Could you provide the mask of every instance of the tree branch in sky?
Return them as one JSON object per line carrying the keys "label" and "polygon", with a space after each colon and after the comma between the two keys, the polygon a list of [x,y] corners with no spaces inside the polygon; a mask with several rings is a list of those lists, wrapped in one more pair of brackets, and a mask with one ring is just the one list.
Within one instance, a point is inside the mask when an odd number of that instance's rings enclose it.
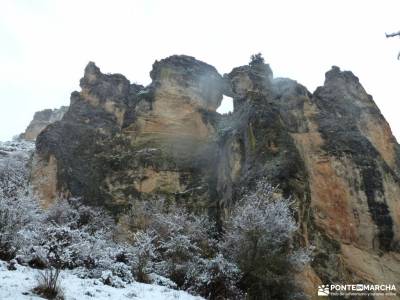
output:
{"label": "tree branch in sky", "polygon": [[385,34],[387,38],[396,36],[400,36],[400,31],[393,33],[390,34],[386,33]]}
{"label": "tree branch in sky", "polygon": [[[400,36],[400,31],[393,33],[390,34],[386,33],[385,34],[387,38],[391,37]],[[400,53],[399,51],[397,58],[399,61],[400,57]]]}

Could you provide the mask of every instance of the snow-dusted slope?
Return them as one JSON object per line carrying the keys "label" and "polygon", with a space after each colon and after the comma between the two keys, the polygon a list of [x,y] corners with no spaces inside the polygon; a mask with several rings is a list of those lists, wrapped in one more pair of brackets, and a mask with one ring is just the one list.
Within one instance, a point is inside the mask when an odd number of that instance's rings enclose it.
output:
{"label": "snow-dusted slope", "polygon": [[[79,300],[108,299],[117,300],[121,299],[148,300],[166,300],[170,299],[179,300],[200,300],[204,298],[193,296],[185,292],[170,289],[162,286],[139,283],[133,283],[128,285],[124,288],[116,288],[106,285],[95,279],[81,279],[68,271],[62,271],[61,276],[61,284],[64,294],[65,300]],[[33,294],[31,290],[35,287],[38,270],[18,265],[16,271],[9,271],[5,262],[0,261],[0,300],[16,300],[43,299]]]}

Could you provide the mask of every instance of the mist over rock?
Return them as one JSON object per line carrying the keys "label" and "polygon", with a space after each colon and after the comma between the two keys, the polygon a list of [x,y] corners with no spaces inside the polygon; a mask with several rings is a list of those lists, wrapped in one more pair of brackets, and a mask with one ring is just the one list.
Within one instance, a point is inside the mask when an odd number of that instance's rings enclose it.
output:
{"label": "mist over rock", "polygon": [[[150,197],[155,193],[161,193],[173,201],[182,198],[203,210],[209,206],[210,192],[209,186],[214,176],[212,166],[217,154],[216,132],[215,125],[219,115],[216,110],[222,99],[222,78],[213,67],[187,56],[174,56],[154,64],[151,74],[153,82],[146,87],[130,83],[126,78],[118,74],[102,74],[94,63],[89,63],[81,80],[81,92],[73,92],[71,96],[71,104],[62,121],[51,125],[38,137],[33,173],[49,168],[57,175],[51,180],[46,180],[49,184],[34,181],[33,185],[45,203],[54,203],[59,194],[81,196],[87,201],[97,205],[105,205],[115,212],[120,211],[129,206],[130,199]],[[47,193],[49,189],[58,193]],[[207,84],[210,79],[214,84]]]}
{"label": "mist over rock", "polygon": [[[103,206],[112,211],[122,225],[129,220],[127,212],[135,199],[147,200],[159,195],[169,202],[186,206],[192,211],[211,214],[218,221],[226,216],[245,188],[252,188],[257,180],[264,178],[274,185],[278,185],[282,194],[293,199],[296,217],[300,225],[298,232],[298,243],[305,246],[314,246],[314,260],[298,278],[308,296],[316,299],[317,284],[363,282],[400,284],[400,148],[387,123],[372,98],[364,89],[354,74],[334,67],[325,74],[325,84],[312,93],[294,80],[274,77],[270,66],[262,62],[238,67],[222,77],[212,66],[188,56],[175,55],[154,63],[151,73],[152,83],[146,87],[131,83],[121,74],[103,74],[93,62],[89,63],[80,82],[81,92],[72,92],[70,106],[62,119],[47,126],[36,139],[36,149],[32,166],[32,185],[45,207],[50,207],[60,197],[81,197],[86,204]],[[234,109],[232,114],[220,115],[216,111],[224,95],[233,97]]]}

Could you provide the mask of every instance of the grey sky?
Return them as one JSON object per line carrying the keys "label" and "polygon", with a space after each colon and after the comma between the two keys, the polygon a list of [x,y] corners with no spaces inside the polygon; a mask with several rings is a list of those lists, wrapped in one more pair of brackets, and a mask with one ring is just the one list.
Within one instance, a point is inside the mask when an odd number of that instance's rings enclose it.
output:
{"label": "grey sky", "polygon": [[305,85],[311,92],[324,81],[324,73],[334,64],[357,75],[368,92],[372,94],[399,140],[400,136],[399,102],[400,98],[400,62],[396,60],[400,40],[396,38],[386,39],[384,33],[400,30],[399,12],[400,1],[313,0],[295,1],[264,1],[204,0],[200,1],[182,0],[105,1],[97,0],[35,0],[1,0],[0,5],[0,140],[8,139],[24,130],[35,111],[69,104],[69,96],[72,91],[79,89],[79,80],[88,61],[95,61],[103,72],[122,73],[132,82],[146,84],[150,82],[149,73],[153,61],[174,54],[188,54],[215,66],[222,73],[228,72],[234,67],[247,63],[251,54],[261,51],[277,76],[290,77]]}

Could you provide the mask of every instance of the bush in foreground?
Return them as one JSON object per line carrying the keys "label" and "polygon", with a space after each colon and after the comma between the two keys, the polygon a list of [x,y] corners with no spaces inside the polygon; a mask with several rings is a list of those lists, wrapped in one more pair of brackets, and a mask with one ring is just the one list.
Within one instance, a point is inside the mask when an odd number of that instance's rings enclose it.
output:
{"label": "bush in foreground", "polygon": [[310,260],[306,250],[300,249],[295,250],[294,241],[297,225],[290,208],[290,200],[278,196],[277,189],[264,181],[258,181],[255,191],[246,194],[236,205],[231,215],[227,220],[222,248],[226,256],[232,259],[233,263],[237,264],[242,273],[240,284],[241,288],[246,291],[248,299],[296,299],[292,296],[297,293],[293,279],[293,274],[302,268]]}
{"label": "bush in foreground", "polygon": [[33,290],[33,292],[42,297],[46,299],[64,300],[63,292],[60,285],[59,278],[60,270],[51,268],[39,273],[37,280],[37,286]]}

